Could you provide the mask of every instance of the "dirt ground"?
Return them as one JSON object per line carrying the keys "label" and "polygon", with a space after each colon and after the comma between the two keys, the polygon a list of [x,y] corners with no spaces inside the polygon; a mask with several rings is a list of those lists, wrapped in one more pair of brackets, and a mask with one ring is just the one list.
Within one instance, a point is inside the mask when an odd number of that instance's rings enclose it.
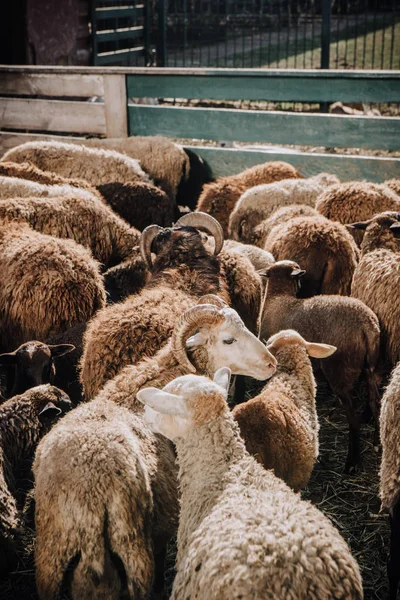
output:
{"label": "dirt ground", "polygon": [[[379,513],[380,503],[377,495],[380,454],[375,452],[372,443],[373,426],[369,425],[362,426],[362,465],[357,474],[351,476],[342,474],[347,446],[347,425],[345,415],[336,398],[331,395],[326,385],[321,383],[318,390],[317,401],[320,424],[320,456],[309,485],[303,493],[303,497],[310,500],[333,521],[349,544],[360,565],[364,584],[365,600],[387,600],[386,558],[389,535],[388,515]],[[0,600],[39,600],[35,590],[32,555],[29,551],[32,541],[28,535],[26,563],[6,581],[0,584]],[[167,587],[164,599],[168,599],[174,576],[175,545],[172,541],[169,547],[166,568],[166,579]],[[364,407],[363,393],[359,392],[359,406]],[[257,389],[253,388],[249,393],[252,397]]]}

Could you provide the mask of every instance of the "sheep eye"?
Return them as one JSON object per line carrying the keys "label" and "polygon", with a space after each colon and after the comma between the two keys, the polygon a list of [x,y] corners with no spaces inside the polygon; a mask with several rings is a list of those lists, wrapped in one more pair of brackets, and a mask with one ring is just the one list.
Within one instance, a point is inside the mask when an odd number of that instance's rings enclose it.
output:
{"label": "sheep eye", "polygon": [[225,340],[223,340],[223,343],[229,345],[237,341],[237,340],[233,338],[229,338]]}

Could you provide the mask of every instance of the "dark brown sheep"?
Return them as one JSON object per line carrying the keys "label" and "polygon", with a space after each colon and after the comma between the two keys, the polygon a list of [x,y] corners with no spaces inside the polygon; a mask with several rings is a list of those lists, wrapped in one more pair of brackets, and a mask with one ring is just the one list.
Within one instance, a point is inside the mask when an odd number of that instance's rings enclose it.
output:
{"label": "dark brown sheep", "polygon": [[20,394],[33,387],[48,383],[54,384],[56,371],[55,364],[56,359],[74,350],[74,346],[70,344],[47,344],[37,341],[30,341],[22,345],[12,352],[8,353],[0,354],[0,369],[4,368],[7,372],[6,388],[2,395],[6,398],[10,398],[15,395]]}
{"label": "dark brown sheep", "polygon": [[21,481],[33,481],[29,475],[34,453],[38,443],[57,418],[71,408],[71,403],[67,395],[59,389],[49,385],[42,385],[30,389],[21,395],[16,396],[0,405],[0,577],[16,566],[18,545],[21,531],[20,511],[22,507],[26,489],[22,489]]}
{"label": "dark brown sheep", "polygon": [[335,354],[323,360],[318,366],[327,380],[333,392],[339,396],[346,410],[350,431],[348,456],[346,463],[346,471],[356,469],[360,459],[359,441],[360,429],[360,419],[356,414],[351,392],[359,378],[364,374],[368,383],[369,397],[369,404],[378,427],[378,413],[379,397],[376,372],[380,347],[380,331],[378,318],[364,303],[354,298],[324,295],[303,299],[296,298],[300,278],[304,275],[304,271],[294,262],[287,260],[275,263],[266,272],[268,281],[260,319],[260,337],[263,341],[283,329],[294,329],[303,336],[317,342],[326,343],[337,347]]}

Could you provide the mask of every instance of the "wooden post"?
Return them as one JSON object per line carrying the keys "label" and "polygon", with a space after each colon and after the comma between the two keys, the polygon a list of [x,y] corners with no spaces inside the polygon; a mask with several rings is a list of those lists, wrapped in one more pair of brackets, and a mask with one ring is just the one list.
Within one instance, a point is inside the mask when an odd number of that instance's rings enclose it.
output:
{"label": "wooden post", "polygon": [[157,66],[164,67],[166,66],[167,58],[167,45],[166,41],[167,33],[167,0],[159,0],[157,4],[159,13],[158,16],[158,29],[157,52]]}
{"label": "wooden post", "polygon": [[[322,0],[322,16],[321,39],[321,69],[330,69],[330,48],[331,10],[331,0]],[[329,104],[326,102],[322,102],[320,105],[320,111],[326,113],[329,111]]]}
{"label": "wooden post", "polygon": [[106,124],[106,131],[107,137],[128,137],[127,114],[127,103],[126,80],[126,76],[122,74],[103,75],[104,95],[104,104]]}

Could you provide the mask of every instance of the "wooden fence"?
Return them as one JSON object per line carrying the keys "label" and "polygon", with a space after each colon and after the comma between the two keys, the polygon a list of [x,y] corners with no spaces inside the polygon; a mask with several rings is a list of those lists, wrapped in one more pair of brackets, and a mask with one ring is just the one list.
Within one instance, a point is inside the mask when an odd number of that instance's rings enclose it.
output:
{"label": "wooden fence", "polygon": [[[51,138],[77,141],[87,134],[111,137],[159,134],[175,138],[297,145],[368,149],[385,151],[400,150],[400,117],[356,116],[293,112],[137,104],[128,102],[128,98],[166,98],[222,100],[261,100],[281,102],[327,103],[336,101],[377,103],[400,102],[400,71],[346,71],[190,69],[139,68],[15,67],[0,66],[0,140],[0,152],[27,139]],[[209,163],[215,176],[231,174],[253,165],[269,160],[286,160],[297,166],[303,173],[311,175],[323,170],[338,174],[342,180],[361,179],[380,181],[390,177],[400,177],[400,158],[374,157],[296,151],[278,147],[272,150],[194,146],[194,150]],[[94,96],[100,101],[87,101]]]}

